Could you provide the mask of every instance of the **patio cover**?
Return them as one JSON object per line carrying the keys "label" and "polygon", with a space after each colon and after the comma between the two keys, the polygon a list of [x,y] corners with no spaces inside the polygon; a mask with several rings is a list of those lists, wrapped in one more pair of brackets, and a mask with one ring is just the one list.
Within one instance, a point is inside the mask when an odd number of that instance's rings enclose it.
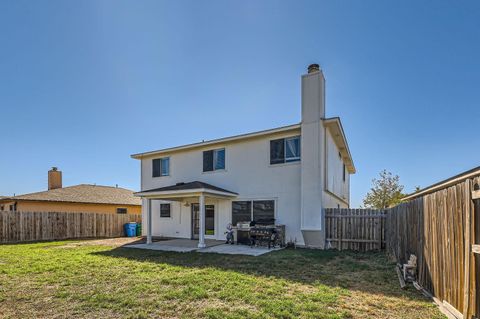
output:
{"label": "patio cover", "polygon": [[199,196],[201,193],[210,197],[235,197],[239,194],[210,184],[198,181],[192,181],[194,182],[181,183],[177,183],[174,185],[158,188],[143,191],[135,193],[135,196],[154,199],[177,200],[189,197],[194,197]]}
{"label": "patio cover", "polygon": [[148,200],[147,213],[147,244],[152,244],[152,219],[151,200],[161,200],[180,201],[187,198],[198,197],[199,201],[199,237],[198,248],[205,248],[205,197],[220,198],[234,198],[239,194],[207,183],[196,181],[192,182],[184,183],[184,182],[169,186],[147,190],[135,193],[134,195],[144,198]]}

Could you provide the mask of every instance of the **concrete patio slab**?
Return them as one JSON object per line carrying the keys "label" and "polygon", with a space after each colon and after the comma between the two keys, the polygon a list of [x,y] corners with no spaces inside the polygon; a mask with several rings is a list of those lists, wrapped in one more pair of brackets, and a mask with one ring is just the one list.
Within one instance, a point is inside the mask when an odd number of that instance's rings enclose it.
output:
{"label": "concrete patio slab", "polygon": [[214,253],[225,254],[240,255],[259,256],[270,252],[275,251],[282,249],[283,248],[273,248],[269,249],[266,247],[252,247],[245,245],[236,245],[222,244],[220,245],[212,246],[197,250],[197,252],[202,253]]}
{"label": "concrete patio slab", "polygon": [[[126,245],[122,247],[128,248],[132,248],[152,250],[162,251],[183,252],[190,252],[198,250],[198,240],[180,239],[170,239],[172,240],[167,240],[155,242],[151,244],[144,244],[146,243]],[[223,244],[223,241],[211,240],[205,240],[206,248],[209,248],[214,246]]]}
{"label": "concrete patio slab", "polygon": [[198,240],[180,239],[170,239],[154,242],[149,245],[145,243],[129,244],[122,247],[131,248],[175,252],[187,252],[214,253],[223,254],[240,255],[259,256],[282,248],[273,248],[269,249],[266,247],[252,247],[245,245],[227,245],[222,241],[207,239],[205,242],[206,248],[201,249],[197,248]]}

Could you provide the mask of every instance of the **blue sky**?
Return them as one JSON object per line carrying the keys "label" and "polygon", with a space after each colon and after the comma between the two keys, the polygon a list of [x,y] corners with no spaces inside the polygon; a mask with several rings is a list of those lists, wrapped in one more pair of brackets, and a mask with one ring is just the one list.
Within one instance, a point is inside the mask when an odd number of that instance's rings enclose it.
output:
{"label": "blue sky", "polygon": [[399,175],[408,192],[418,185],[425,186],[480,164],[480,1],[472,1],[117,1],[20,1],[0,1],[0,146],[0,196],[39,191],[46,188],[46,172],[53,165],[64,171],[64,185],[93,183],[139,189],[139,164],[129,154],[285,125],[300,122],[300,77],[310,63],[320,63],[327,80],[327,116],[341,116],[358,173],[352,177],[352,206],[358,206],[378,172],[385,168]]}

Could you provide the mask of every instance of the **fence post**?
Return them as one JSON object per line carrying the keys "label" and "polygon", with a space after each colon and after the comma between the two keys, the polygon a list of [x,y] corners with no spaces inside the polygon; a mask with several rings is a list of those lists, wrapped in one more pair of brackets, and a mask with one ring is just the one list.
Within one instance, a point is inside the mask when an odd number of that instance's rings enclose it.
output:
{"label": "fence post", "polygon": [[472,197],[470,183],[470,179],[465,182],[465,210],[466,214],[465,219],[465,233],[464,237],[465,239],[465,243],[464,248],[465,248],[464,283],[464,301],[463,314],[464,318],[469,318],[468,316],[470,313],[470,276],[471,266],[470,257],[472,253],[471,250],[471,224],[472,202]]}
{"label": "fence post", "polygon": [[345,230],[344,225],[344,221],[342,221],[346,218],[343,218],[343,214],[341,209],[338,209],[339,214],[340,218],[340,235],[338,239],[338,250],[343,250],[343,233]]}

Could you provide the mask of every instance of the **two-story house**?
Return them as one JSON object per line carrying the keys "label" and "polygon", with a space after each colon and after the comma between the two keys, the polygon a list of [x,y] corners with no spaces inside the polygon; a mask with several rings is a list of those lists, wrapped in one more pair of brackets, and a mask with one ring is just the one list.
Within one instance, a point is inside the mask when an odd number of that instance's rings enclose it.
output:
{"label": "two-story house", "polygon": [[323,248],[325,243],[324,220],[324,207],[349,207],[350,175],[356,173],[344,132],[339,118],[325,118],[325,79],[317,64],[309,65],[308,73],[302,76],[302,116],[300,123],[272,129],[165,149],[135,154],[131,157],[141,161],[141,191],[136,194],[143,199],[142,219],[146,225],[143,229],[149,244],[154,236],[199,239],[198,247],[205,247],[205,238],[224,239],[226,224],[264,219],[274,219],[276,224],[285,224],[286,241],[295,241],[299,245]]}

